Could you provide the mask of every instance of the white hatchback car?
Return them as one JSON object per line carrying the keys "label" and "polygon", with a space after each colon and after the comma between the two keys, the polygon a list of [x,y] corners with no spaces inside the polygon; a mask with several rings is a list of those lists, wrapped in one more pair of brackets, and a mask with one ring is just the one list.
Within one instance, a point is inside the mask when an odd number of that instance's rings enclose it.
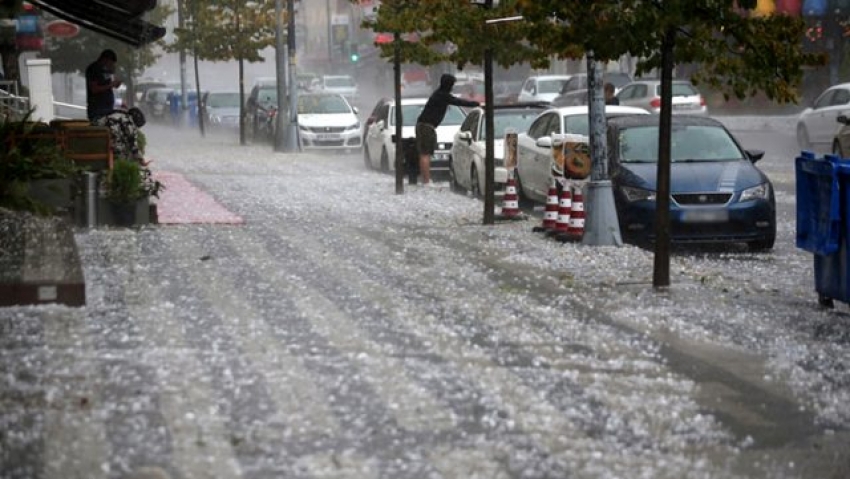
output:
{"label": "white hatchback car", "polygon": [[[391,100],[383,100],[376,108],[365,133],[364,158],[367,167],[387,172],[395,169],[395,160],[396,143],[392,142],[396,131],[395,102]],[[466,116],[464,112],[459,106],[449,105],[445,116],[440,126],[436,128],[437,138],[437,148],[432,156],[431,163],[432,175],[437,176],[448,173],[450,162],[450,152],[454,135],[458,131]],[[427,98],[402,98],[402,139],[415,139],[415,126],[419,115],[427,102]]]}
{"label": "white hatchback car", "polygon": [[830,87],[818,96],[811,106],[803,111],[798,118],[796,130],[798,145],[801,149],[810,149],[814,147],[828,147],[833,145],[836,136],[843,125],[837,121],[838,115],[850,116],[850,83],[842,83]]}
{"label": "white hatchback car", "polygon": [[[552,135],[574,134],[585,136],[589,135],[589,115],[587,106],[571,106],[550,109],[540,114],[532,123],[526,132],[518,135],[516,180],[517,180],[519,198],[525,202],[529,200],[540,203],[545,203],[553,175]],[[606,118],[630,115],[646,115],[650,113],[642,108],[608,105],[605,109]]]}
{"label": "white hatchback car", "polygon": [[362,126],[357,116],[357,109],[351,106],[345,98],[338,94],[332,93],[312,93],[298,95],[298,126],[302,149],[317,149],[356,150],[362,148]]}
{"label": "white hatchback car", "polygon": [[[453,188],[459,191],[467,190],[475,197],[483,196],[485,181],[486,135],[485,108],[477,107],[468,112],[466,119],[454,137],[451,152],[450,180]],[[526,131],[530,124],[545,108],[538,104],[512,104],[514,105],[494,106],[494,174],[495,190],[502,193],[507,179],[507,170],[504,163],[504,141],[506,130],[511,129],[518,133]]]}
{"label": "white hatchback car", "polygon": [[532,76],[526,79],[517,98],[517,102],[544,102],[548,103],[555,99],[561,92],[565,83],[572,77],[569,75],[541,75],[537,76]]}

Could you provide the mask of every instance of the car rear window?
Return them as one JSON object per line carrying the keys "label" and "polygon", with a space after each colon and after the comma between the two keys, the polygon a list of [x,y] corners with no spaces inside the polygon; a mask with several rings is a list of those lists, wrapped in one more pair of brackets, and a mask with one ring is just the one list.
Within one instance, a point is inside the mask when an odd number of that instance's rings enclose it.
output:
{"label": "car rear window", "polygon": [[[416,105],[402,105],[403,126],[408,127],[415,126],[418,118],[425,104],[418,104]],[[458,126],[462,124],[466,116],[460,108],[454,105],[449,105],[443,120],[440,126]],[[390,125],[395,125],[395,113],[393,108],[390,112]]]}
{"label": "car rear window", "polygon": [[324,82],[326,87],[335,88],[345,88],[357,86],[356,85],[351,77],[327,77]]}
{"label": "car rear window", "polygon": [[[692,96],[699,95],[699,91],[692,85],[688,83],[673,83],[672,88],[672,96]],[[661,87],[660,83],[655,87],[656,96],[661,96]]]}
{"label": "car rear window", "polygon": [[538,81],[538,93],[560,93],[564,85],[568,80],[542,80]]}
{"label": "car rear window", "polygon": [[[689,125],[685,126],[674,126],[671,132],[671,162],[726,161],[736,161],[743,158],[743,153],[726,130],[720,127],[708,125]],[[620,131],[619,140],[619,158],[622,163],[657,162],[658,156],[658,126],[641,126],[624,129]]]}
{"label": "car rear window", "polygon": [[207,103],[209,107],[218,108],[238,108],[240,105],[240,96],[238,92],[231,93],[212,93],[208,96]]}

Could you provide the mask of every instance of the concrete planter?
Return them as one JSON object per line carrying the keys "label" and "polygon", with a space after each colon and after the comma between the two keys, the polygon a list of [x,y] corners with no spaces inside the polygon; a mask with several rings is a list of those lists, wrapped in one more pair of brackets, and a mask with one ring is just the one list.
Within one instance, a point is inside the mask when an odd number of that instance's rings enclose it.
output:
{"label": "concrete planter", "polygon": [[149,199],[146,197],[129,204],[114,203],[104,198],[99,198],[97,208],[97,221],[98,225],[111,226],[121,226],[126,227],[146,225],[150,223],[150,206]]}

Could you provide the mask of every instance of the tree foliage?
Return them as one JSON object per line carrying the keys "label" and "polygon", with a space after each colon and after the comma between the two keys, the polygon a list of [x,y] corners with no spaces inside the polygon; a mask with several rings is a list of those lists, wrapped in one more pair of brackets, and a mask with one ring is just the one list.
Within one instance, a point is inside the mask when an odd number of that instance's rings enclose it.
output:
{"label": "tree foliage", "polygon": [[[484,22],[488,19],[505,17],[516,13],[517,0],[503,0],[494,9],[486,9],[467,1],[449,0],[383,0],[374,21],[365,21],[362,26],[377,32],[399,32],[409,39],[409,34],[416,34],[416,41],[404,41],[399,49],[402,61],[430,65],[441,62],[449,62],[462,66],[468,63],[481,63],[485,49],[492,48],[494,61],[504,67],[526,61],[536,67],[546,66],[548,56],[526,41],[530,34],[529,29],[534,26],[525,22],[508,22],[489,25]],[[381,44],[381,57],[392,57],[394,48],[392,44]]]}
{"label": "tree foliage", "polygon": [[264,48],[274,45],[275,25],[275,0],[264,0],[249,2],[242,0],[194,0],[194,2],[184,2],[185,27],[175,29],[176,41],[167,47],[169,51],[185,50],[197,54],[199,59],[214,61],[245,60],[251,62],[261,62],[265,60],[260,53]]}
{"label": "tree foliage", "polygon": [[661,64],[661,46],[667,32],[674,32],[674,59],[677,64],[698,64],[692,78],[695,83],[705,83],[728,96],[742,98],[762,91],[770,98],[782,102],[795,101],[804,68],[825,64],[825,56],[803,52],[804,22],[802,18],[783,15],[756,17],[748,14],[755,5],[755,0],[621,0],[616,2],[608,0],[519,0],[519,10],[535,28],[529,29],[531,42],[545,50],[554,52],[563,57],[577,57],[591,49],[598,60],[616,59],[627,53],[638,59],[637,74],[659,68]]}

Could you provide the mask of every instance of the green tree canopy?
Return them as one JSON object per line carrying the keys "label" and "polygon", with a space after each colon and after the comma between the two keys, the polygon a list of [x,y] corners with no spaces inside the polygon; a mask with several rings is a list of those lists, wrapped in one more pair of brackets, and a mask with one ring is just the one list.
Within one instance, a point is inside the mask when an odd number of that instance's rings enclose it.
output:
{"label": "green tree canopy", "polygon": [[678,64],[698,64],[692,78],[695,83],[705,83],[729,96],[741,98],[763,92],[770,98],[782,102],[796,101],[804,67],[825,64],[824,56],[803,52],[804,22],[802,18],[783,15],[757,17],[749,15],[749,9],[755,8],[755,1],[717,0],[587,0],[575,1],[553,0],[519,0],[519,12],[536,27],[529,29],[529,40],[539,47],[565,57],[576,57],[591,49],[598,60],[616,59],[627,53],[638,59],[637,70],[639,74],[661,67],[662,42],[672,32],[674,61]]}
{"label": "green tree canopy", "polygon": [[[529,29],[534,26],[526,22],[508,22],[489,25],[484,22],[488,19],[504,17],[517,14],[517,0],[502,0],[496,8],[486,9],[467,1],[449,0],[383,0],[374,21],[365,21],[363,26],[377,32],[416,33],[417,41],[405,41],[401,46],[401,61],[430,65],[441,62],[449,62],[462,66],[468,63],[481,63],[485,49],[492,48],[494,61],[505,68],[526,61],[536,68],[547,64],[547,55],[526,41],[530,34]],[[381,57],[393,57],[393,44],[381,44]]]}
{"label": "green tree canopy", "polygon": [[190,5],[184,5],[185,27],[175,29],[176,41],[167,47],[169,51],[185,50],[196,54],[199,59],[214,61],[245,60],[251,62],[260,62],[265,61],[259,52],[274,44],[275,24],[275,0],[264,0],[249,2],[242,0],[197,0]]}

